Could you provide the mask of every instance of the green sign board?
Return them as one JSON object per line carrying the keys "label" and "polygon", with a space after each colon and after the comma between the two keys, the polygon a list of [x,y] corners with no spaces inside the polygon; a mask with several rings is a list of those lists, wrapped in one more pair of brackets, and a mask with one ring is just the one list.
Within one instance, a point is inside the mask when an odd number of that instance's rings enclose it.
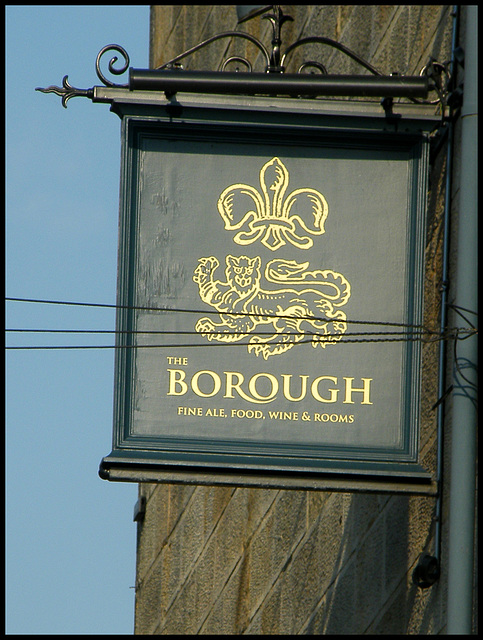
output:
{"label": "green sign board", "polygon": [[320,114],[314,108],[264,107],[237,109],[225,105],[190,104],[177,108],[128,108],[121,114],[123,129],[115,402],[113,450],[101,463],[102,474],[110,479],[199,481],[270,486],[314,486],[326,482],[399,483],[427,490],[432,478],[419,462],[420,379],[426,184],[430,122],[408,119],[393,123],[382,115]]}

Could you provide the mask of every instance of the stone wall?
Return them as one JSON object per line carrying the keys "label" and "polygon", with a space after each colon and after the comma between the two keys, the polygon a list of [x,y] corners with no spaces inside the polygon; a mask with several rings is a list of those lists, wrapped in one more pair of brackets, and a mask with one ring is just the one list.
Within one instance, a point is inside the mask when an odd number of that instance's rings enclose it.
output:
{"label": "stone wall", "polygon": [[[446,569],[443,562],[441,580],[428,590],[414,586],[411,575],[423,551],[434,553],[435,498],[401,495],[255,489],[156,484],[141,484],[138,492],[146,499],[146,513],[138,528],[135,634],[309,634],[330,633],[433,634],[445,631]],[[452,19],[450,7],[438,5],[317,6],[293,5],[282,8],[295,19],[282,32],[285,44],[307,35],[322,35],[338,40],[385,73],[417,74],[431,56],[443,62],[450,59]],[[213,34],[237,28],[235,6],[152,6],[150,44],[150,65],[155,68]],[[440,309],[442,222],[444,199],[445,146],[434,159],[430,178],[425,293],[425,322],[437,329]],[[424,347],[421,445],[424,464],[434,471],[436,463],[436,419],[438,342]],[[225,41],[216,43],[182,64],[189,69],[218,69],[225,55],[247,55],[253,59],[253,45],[236,48]],[[360,67],[337,51],[310,46],[303,51],[305,59],[322,59],[330,73],[361,73]],[[260,16],[238,27],[270,44],[271,26]],[[302,59],[302,52],[291,59],[287,71],[295,72]],[[261,56],[256,59],[253,70],[264,71]]]}
{"label": "stone wall", "polygon": [[146,515],[139,534],[136,606],[136,634],[248,634],[439,633],[444,625],[442,583],[424,591],[412,584],[411,574],[422,549],[431,549],[433,498],[234,488],[192,487],[159,484],[141,486],[141,493],[147,497]]}

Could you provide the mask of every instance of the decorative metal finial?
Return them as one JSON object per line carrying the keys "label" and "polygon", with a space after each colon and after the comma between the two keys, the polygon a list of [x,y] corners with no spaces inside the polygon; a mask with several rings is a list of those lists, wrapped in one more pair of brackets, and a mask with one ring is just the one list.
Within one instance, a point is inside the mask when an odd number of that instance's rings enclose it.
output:
{"label": "decorative metal finial", "polygon": [[35,90],[45,93],[54,93],[61,97],[62,106],[67,109],[67,103],[70,98],[80,96],[92,99],[94,91],[92,88],[84,90],[72,87],[68,81],[68,76],[64,75],[62,83],[62,87],[52,85],[46,88],[37,87]]}
{"label": "decorative metal finial", "polygon": [[[114,44],[104,46],[96,57],[96,72],[98,77],[105,86],[112,87],[122,87],[127,88],[129,84],[118,85],[107,79],[101,70],[101,58],[109,51],[115,51],[121,54],[124,59],[124,64],[120,69],[116,69],[114,65],[118,62],[118,56],[113,56],[108,63],[108,69],[111,74],[116,75],[121,75],[127,71],[130,61],[129,56],[123,47]],[[54,93],[61,97],[62,106],[67,109],[67,102],[73,97],[86,97],[93,100],[94,94],[94,88],[86,89],[79,89],[74,87],[70,84],[67,75],[63,77],[62,87],[52,85],[46,88],[37,87],[35,90],[45,93]]]}

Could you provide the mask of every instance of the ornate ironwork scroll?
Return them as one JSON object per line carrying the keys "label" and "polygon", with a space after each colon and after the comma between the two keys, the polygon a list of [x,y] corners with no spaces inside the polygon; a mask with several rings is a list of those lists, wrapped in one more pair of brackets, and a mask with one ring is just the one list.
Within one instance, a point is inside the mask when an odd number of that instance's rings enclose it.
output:
{"label": "ornate ironwork scroll", "polygon": [[114,65],[118,62],[118,56],[113,56],[108,63],[108,69],[111,74],[116,75],[122,75],[128,70],[130,61],[129,56],[125,50],[125,49],[120,46],[115,44],[111,44],[102,48],[96,59],[96,68],[97,76],[105,86],[115,87],[113,86],[122,87],[128,87],[128,84],[120,85],[112,82],[105,77],[101,70],[100,63],[103,56],[109,51],[116,51],[122,55],[124,59],[124,64],[120,69],[116,69]]}
{"label": "ornate ironwork scroll", "polygon": [[[101,70],[101,60],[106,53],[114,51],[122,55],[124,62],[121,68],[114,67],[118,61],[118,57],[113,55],[108,64],[108,69],[111,74],[116,75],[122,75],[128,70],[130,61],[129,56],[125,49],[119,45],[115,44],[111,44],[103,47],[96,57],[96,72],[98,77],[105,86],[127,88],[128,84],[119,85],[114,83],[107,78]],[[67,75],[63,77],[62,88],[54,85],[44,88],[37,87],[36,90],[45,93],[54,93],[61,97],[62,106],[67,109],[67,102],[73,97],[86,97],[93,100],[94,94],[94,88],[86,89],[81,89],[74,87],[70,84]]]}
{"label": "ornate ironwork scroll", "polygon": [[[153,73],[170,70],[184,71],[182,61],[204,48],[219,40],[228,39],[241,39],[254,45],[262,56],[265,67],[265,73],[270,74],[273,80],[275,74],[284,75],[289,58],[296,49],[311,44],[325,45],[340,52],[354,61],[371,74],[381,79],[385,77],[382,72],[346,46],[330,38],[321,36],[310,36],[302,38],[291,44],[283,51],[281,32],[283,25],[289,21],[293,21],[292,16],[284,15],[280,6],[273,4],[271,12],[262,16],[270,22],[272,29],[271,51],[257,38],[251,34],[239,31],[228,31],[214,35],[185,51],[153,70]],[[107,67],[109,74],[116,76],[124,75],[129,67],[129,56],[124,48],[116,44],[110,44],[102,48],[96,59],[96,70],[97,76],[104,86],[109,87],[135,89],[134,83],[118,84],[109,79],[101,69],[101,61],[108,52],[118,54],[110,58]],[[420,75],[429,78],[431,90],[436,92],[437,98],[433,100],[424,100],[426,104],[442,103],[443,111],[448,97],[448,87],[452,81],[448,65],[431,60],[421,70]],[[71,98],[79,96],[94,99],[94,88],[80,89],[70,85],[67,74],[63,79],[61,87],[53,85],[46,88],[35,88],[43,93],[54,93],[60,96],[64,107]],[[322,61],[309,59],[300,64],[295,75],[310,73],[316,73],[328,76],[327,67]],[[231,55],[220,64],[220,72],[226,72],[231,64],[241,65],[247,73],[253,73],[253,64],[243,55]],[[392,100],[386,96],[383,106],[390,113]],[[413,102],[421,102],[418,98],[406,96]],[[347,76],[334,76],[334,78],[344,78]],[[343,95],[354,95],[353,91]],[[236,66],[236,71],[240,71],[240,66]],[[401,92],[400,96],[408,95]],[[404,80],[404,76],[399,77]]]}
{"label": "ornate ironwork scroll", "polygon": [[[265,72],[270,73],[284,73],[286,69],[287,56],[296,48],[307,44],[315,43],[327,45],[340,51],[355,61],[375,75],[383,75],[383,73],[345,46],[328,37],[316,36],[305,37],[288,46],[284,53],[282,53],[282,42],[281,31],[284,24],[294,19],[290,16],[283,14],[282,8],[274,4],[272,12],[261,17],[271,22],[272,30],[271,51],[269,51],[259,39],[247,33],[236,31],[227,31],[211,37],[201,42],[156,68],[158,70],[168,69],[176,67],[180,68],[180,61],[218,40],[228,38],[240,38],[250,41],[262,52],[265,62]],[[299,74],[308,67],[317,68],[319,72],[327,74],[325,65],[317,61],[305,61],[298,69]],[[252,66],[247,59],[241,56],[232,56],[222,63],[221,70],[225,69],[229,62],[235,60],[243,63],[251,72]]]}
{"label": "ornate ironwork scroll", "polygon": [[[235,31],[228,31],[213,36],[207,39],[175,57],[157,68],[157,70],[169,69],[174,67],[183,68],[177,63],[181,60],[193,54],[203,48],[218,40],[228,38],[234,38],[236,37],[248,40],[254,44],[262,53],[268,67],[270,64],[270,55],[263,43],[255,37],[247,33]],[[237,61],[241,62],[251,70],[252,66],[250,62],[245,58],[240,56],[236,56]],[[229,62],[232,61],[233,56],[224,62],[225,67]]]}
{"label": "ornate ironwork scroll", "polygon": [[62,83],[62,87],[52,85],[46,88],[37,87],[35,90],[45,93],[54,93],[61,97],[62,107],[67,108],[67,101],[73,97],[81,96],[92,99],[93,95],[93,89],[79,89],[71,86],[68,80],[68,76],[64,75]]}

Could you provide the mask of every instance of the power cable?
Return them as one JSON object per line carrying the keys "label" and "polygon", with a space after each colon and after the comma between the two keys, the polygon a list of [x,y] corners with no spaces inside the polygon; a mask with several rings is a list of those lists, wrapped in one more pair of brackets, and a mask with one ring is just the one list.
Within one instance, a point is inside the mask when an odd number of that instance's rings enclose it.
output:
{"label": "power cable", "polygon": [[[320,343],[345,343],[415,341],[419,340],[426,342],[455,339],[465,339],[477,331],[473,324],[461,313],[460,314],[472,329],[457,328],[444,332],[428,330],[421,325],[413,325],[375,321],[340,320],[345,323],[387,326],[396,326],[410,331],[349,332],[333,335],[323,335],[309,331],[292,333],[292,335],[309,336],[309,339],[300,340],[295,344]],[[246,342],[238,342],[201,344],[128,344],[106,345],[56,345],[22,346],[5,346],[9,350],[103,349],[128,348],[178,348],[236,346],[246,346]],[[42,329],[27,328],[6,329],[7,333],[82,334],[92,335],[97,334],[124,335],[189,335],[204,336],[202,332],[195,331],[143,330]],[[161,307],[136,307],[119,305],[25,298],[10,298],[6,301],[65,305],[136,310],[203,314],[210,313],[219,315],[219,311],[211,311],[159,308]],[[261,332],[251,331],[242,337],[262,335],[274,336],[273,332]],[[293,317],[289,316],[262,314],[242,314],[260,317],[274,318]],[[300,320],[329,320],[310,316],[296,318]],[[243,332],[223,332],[224,336],[234,335],[239,336]],[[222,315],[241,315],[225,313]]]}
{"label": "power cable", "polygon": [[[166,313],[189,313],[205,315],[218,315],[237,316],[242,315],[250,317],[277,318],[293,318],[293,316],[285,315],[275,315],[260,313],[248,313],[222,312],[215,310],[185,309],[181,308],[155,307],[146,307],[142,306],[84,302],[52,300],[25,298],[5,297],[6,301],[42,304],[76,306],[139,311],[156,311]],[[345,323],[372,325],[391,326],[404,328],[425,330],[424,325],[416,325],[381,321],[355,320],[350,320],[344,319]],[[319,318],[315,316],[297,316],[297,319],[322,320],[327,320],[327,318]]]}

